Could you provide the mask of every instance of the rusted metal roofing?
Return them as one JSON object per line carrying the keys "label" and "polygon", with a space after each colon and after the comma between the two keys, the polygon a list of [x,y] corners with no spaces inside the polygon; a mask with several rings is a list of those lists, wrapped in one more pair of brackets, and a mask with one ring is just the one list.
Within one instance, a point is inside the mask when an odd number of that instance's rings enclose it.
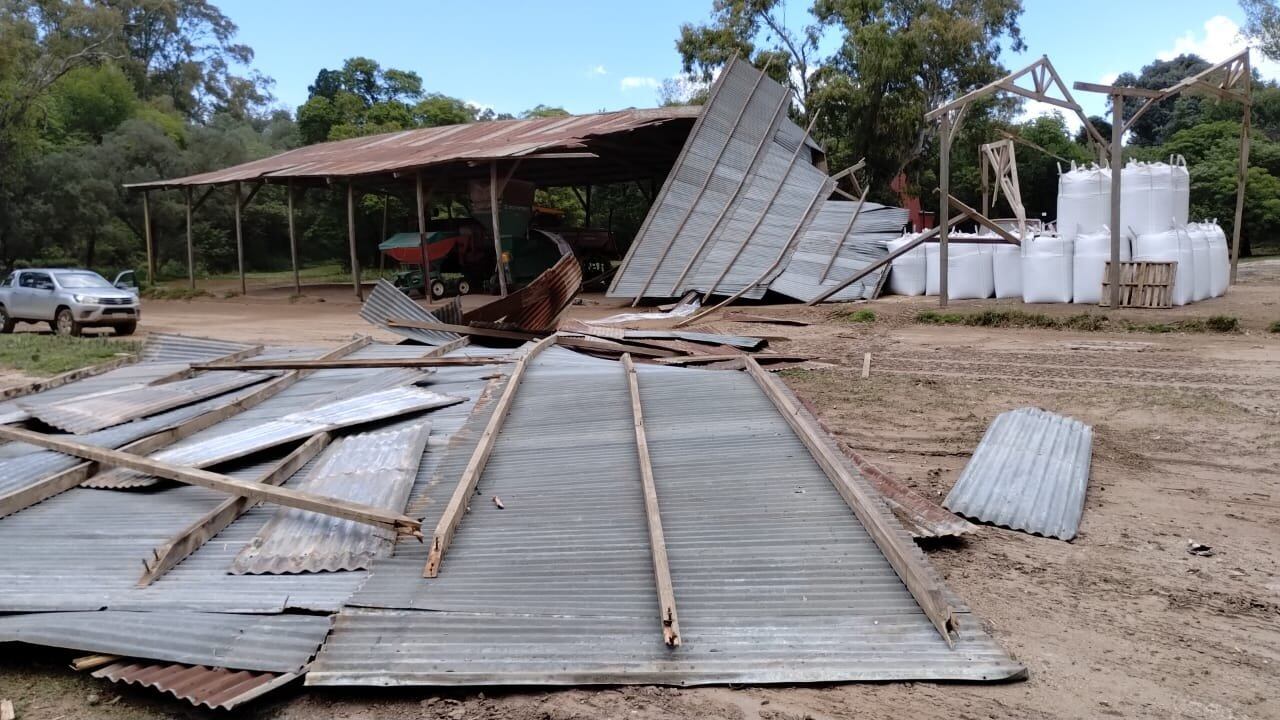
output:
{"label": "rusted metal roofing", "polygon": [[1025,407],[1003,413],[995,418],[943,504],[948,509],[975,520],[1048,537],[1071,541],[1077,533],[1085,499],[1091,463],[1092,427],[1077,420],[1032,407]]}
{"label": "rusted metal roofing", "polygon": [[582,277],[580,264],[567,244],[557,235],[535,230],[551,237],[561,249],[563,255],[553,266],[541,274],[526,286],[506,296],[464,314],[465,321],[499,322],[519,329],[536,332],[554,329],[556,321],[581,288]]}
{"label": "rusted metal roofing", "polygon": [[300,677],[299,673],[281,673],[257,672],[191,665],[125,660],[108,665],[93,672],[92,677],[150,688],[188,702],[198,707],[229,710],[265,694]]}
{"label": "rusted metal roofing", "polygon": [[311,145],[221,170],[178,178],[131,184],[126,187],[145,188],[192,186],[267,179],[345,177],[405,171],[451,162],[527,157],[541,152],[583,151],[585,139],[629,132],[646,126],[695,117],[700,109],[696,107],[666,107],[653,109],[633,109],[577,116],[482,122],[409,130]]}
{"label": "rusted metal roofing", "polygon": [[[390,429],[358,434],[341,439],[328,448],[301,482],[289,483],[288,487],[326,497],[357,502],[398,512],[403,511],[430,433],[431,423],[420,420],[400,424]],[[274,516],[238,555],[231,565],[232,574],[317,572],[364,569],[376,558],[390,553],[396,536],[393,532],[364,524],[307,511],[281,507]]]}

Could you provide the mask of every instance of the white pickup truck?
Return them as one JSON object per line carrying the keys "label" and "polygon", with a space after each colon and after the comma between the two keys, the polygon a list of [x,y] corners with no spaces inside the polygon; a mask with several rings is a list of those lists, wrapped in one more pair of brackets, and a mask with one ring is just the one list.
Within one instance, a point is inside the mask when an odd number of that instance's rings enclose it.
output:
{"label": "white pickup truck", "polygon": [[129,335],[135,332],[140,316],[140,303],[136,288],[132,282],[132,272],[121,273],[114,284],[93,271],[77,269],[22,269],[10,273],[0,284],[0,333],[11,333],[18,322],[47,322],[58,335],[79,336],[84,327],[112,327],[118,335]]}

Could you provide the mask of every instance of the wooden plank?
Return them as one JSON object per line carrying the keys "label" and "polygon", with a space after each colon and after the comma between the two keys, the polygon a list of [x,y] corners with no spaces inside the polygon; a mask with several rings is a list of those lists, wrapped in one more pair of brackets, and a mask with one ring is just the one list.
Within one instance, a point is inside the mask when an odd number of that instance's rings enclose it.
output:
{"label": "wooden plank", "polygon": [[985,216],[953,196],[949,200],[961,213],[981,226],[993,232],[1005,243],[1017,246],[1021,246],[1020,240]]}
{"label": "wooden plank", "polygon": [[517,361],[506,386],[456,487],[433,533],[428,561],[423,572],[423,577],[434,578],[438,576],[440,565],[473,495],[477,484],[491,454],[498,435],[509,411],[523,377],[532,359],[547,347],[556,343],[557,336],[552,335],[537,342]]}
{"label": "wooden plank", "polygon": [[822,440],[822,433],[816,422],[789,395],[780,381],[763,369],[750,356],[744,360],[745,368],[785,419],[833,484],[948,645],[954,647],[952,632],[958,630],[958,620],[954,610],[946,600],[939,584],[933,581],[918,557],[914,547],[906,547],[881,513],[876,510],[878,500],[866,491],[833,448]]}
{"label": "wooden plank", "polygon": [[0,400],[8,400],[55,388],[85,378],[96,376],[136,361],[136,356],[130,355],[111,359],[94,365],[65,372],[46,379],[33,381],[29,383],[0,390]]}
{"label": "wooden plank", "polygon": [[638,375],[630,355],[625,353],[621,360],[627,376],[643,493],[646,518],[660,612],[660,619],[664,642],[670,647],[681,646],[681,640],[673,586],[657,496],[656,485],[648,447],[638,383]]}
{"label": "wooden plank", "polygon": [[363,368],[427,368],[457,366],[480,366],[506,363],[511,361],[503,358],[469,357],[448,358],[444,357],[422,357],[418,358],[385,358],[318,360],[267,360],[198,364],[191,367],[196,370],[209,371],[256,371],[290,369],[305,369],[309,370]]}
{"label": "wooden plank", "polygon": [[18,442],[23,442],[110,466],[127,468],[155,476],[230,494],[371,525],[414,537],[421,537],[421,524],[418,520],[369,505],[315,495],[311,493],[254,483],[199,469],[181,467],[120,451],[92,446],[54,436],[8,426],[0,426],[0,438]]}
{"label": "wooden plank", "polygon": [[871,363],[871,353],[867,351],[864,355],[861,374],[861,378],[865,379],[869,378]]}
{"label": "wooden plank", "polygon": [[1079,81],[1075,81],[1073,85],[1074,89],[1111,95],[1119,94],[1131,97],[1154,98],[1158,99],[1163,97],[1163,91],[1134,87],[1107,85]]}
{"label": "wooden plank", "polygon": [[387,318],[386,322],[389,327],[393,327],[430,330],[471,336],[522,341],[538,340],[545,337],[545,333],[533,333],[520,331],[502,330],[461,325],[414,320],[403,318]]}
{"label": "wooden plank", "polygon": [[[120,451],[141,455],[147,454],[192,435],[257,405],[291,386],[310,371],[299,370],[267,382],[252,392],[229,404],[123,446]],[[98,472],[98,463],[86,462],[38,480],[27,486],[0,497],[0,518],[77,486]],[[337,358],[359,350],[373,341],[369,336],[363,336],[327,352],[322,358]]]}
{"label": "wooden plank", "polygon": [[[154,549],[151,559],[143,559],[144,571],[137,584],[138,588],[148,586],[197,550],[259,502],[246,497],[227,498],[216,507],[175,535],[173,539]],[[326,431],[310,438],[275,464],[255,481],[261,484],[277,486],[286,481],[329,444],[331,437]]]}
{"label": "wooden plank", "polygon": [[[257,345],[251,347],[214,358],[211,362],[215,363],[224,362],[236,362],[257,355],[263,351],[264,346]],[[189,365],[185,368],[152,380],[146,385],[159,385],[193,377],[198,369],[196,365]]]}
{"label": "wooden plank", "polygon": [[807,326],[812,323],[799,319],[768,316],[738,312],[728,312],[721,318],[725,321],[732,322],[774,324],[796,326]]}
{"label": "wooden plank", "polygon": [[113,663],[121,659],[120,656],[105,654],[94,654],[73,659],[71,663],[72,670],[83,671],[95,669],[99,667]]}
{"label": "wooden plank", "polygon": [[558,345],[578,350],[620,355],[624,353],[651,358],[673,358],[683,354],[678,351],[659,347],[658,343],[628,342],[621,342],[601,338],[560,334],[556,336]]}
{"label": "wooden plank", "polygon": [[234,212],[234,228],[237,252],[237,263],[241,296],[247,294],[247,286],[244,261],[244,253],[242,227],[242,216],[243,204],[241,200],[241,182],[235,182],[233,186],[235,195]]}
{"label": "wooden plank", "polygon": [[[748,356],[744,353],[735,353],[731,354],[700,355],[670,358],[663,358],[652,360],[654,364],[671,365],[680,365],[703,364],[742,359]],[[812,359],[806,356],[765,353],[752,355],[759,362],[802,362]]]}

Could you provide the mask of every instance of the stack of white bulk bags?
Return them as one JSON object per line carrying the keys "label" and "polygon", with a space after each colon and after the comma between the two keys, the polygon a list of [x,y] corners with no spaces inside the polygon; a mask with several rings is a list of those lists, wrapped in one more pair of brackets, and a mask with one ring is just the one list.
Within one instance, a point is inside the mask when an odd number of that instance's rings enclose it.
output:
{"label": "stack of white bulk bags", "polygon": [[1162,163],[1147,163],[1131,160],[1123,169],[1121,176],[1121,230],[1133,235],[1154,234],[1162,232],[1176,222],[1175,201],[1172,166]]}
{"label": "stack of white bulk bags", "polygon": [[[994,281],[992,271],[992,255],[982,250],[980,244],[963,241],[977,236],[963,234],[951,234],[948,240],[948,295],[950,299],[979,299],[991,297],[994,292]],[[930,242],[926,256],[926,295],[937,295],[940,291],[940,244]]]}
{"label": "stack of white bulk bags", "polygon": [[1169,224],[1165,230],[1140,234],[1133,240],[1133,258],[1137,261],[1166,262],[1176,262],[1175,278],[1171,296],[1171,303],[1177,306],[1184,305],[1192,301],[1194,294],[1194,256],[1191,246],[1190,239],[1184,229]]}
{"label": "stack of white bulk bags", "polygon": [[1053,235],[1042,235],[1024,240],[1022,248],[1022,269],[1023,301],[1029,303],[1066,303],[1072,301],[1073,283],[1073,240]]}
{"label": "stack of white bulk bags", "polygon": [[1187,223],[1189,218],[1190,182],[1189,171],[1182,155],[1175,155],[1170,158],[1170,170],[1173,208],[1173,217],[1175,224],[1182,225]]}
{"label": "stack of white bulk bags", "polygon": [[993,250],[993,274],[995,298],[1019,298],[1023,295],[1022,272],[1022,249],[1018,246],[1007,244],[997,244],[992,246]]}
{"label": "stack of white bulk bags", "polygon": [[1079,232],[1095,232],[1104,224],[1109,223],[1110,202],[1111,170],[1093,165],[1078,167],[1073,163],[1070,171],[1060,174],[1057,204],[1057,229],[1064,238],[1073,239]]}
{"label": "stack of white bulk bags", "polygon": [[[1111,230],[1105,226],[1100,231],[1092,233],[1081,233],[1075,237],[1073,252],[1072,302],[1079,304],[1098,304],[1102,296],[1102,284],[1107,265],[1111,257]],[[1130,245],[1128,237],[1121,237],[1120,248],[1120,260],[1123,262],[1131,260]]]}
{"label": "stack of white bulk bags", "polygon": [[1215,220],[1204,224],[1208,243],[1210,278],[1210,296],[1217,297],[1225,294],[1229,284],[1230,272],[1230,256],[1225,233]]}
{"label": "stack of white bulk bags", "polygon": [[[890,293],[912,296],[923,295],[926,289],[926,247],[929,243],[923,243],[892,261],[890,274],[888,280]],[[889,241],[886,246],[891,254],[916,239],[919,234],[908,234],[898,239]]]}
{"label": "stack of white bulk bags", "polygon": [[1212,272],[1210,265],[1208,235],[1204,226],[1198,223],[1185,224],[1185,233],[1189,240],[1191,247],[1193,260],[1192,301],[1200,301],[1211,297],[1210,289]]}

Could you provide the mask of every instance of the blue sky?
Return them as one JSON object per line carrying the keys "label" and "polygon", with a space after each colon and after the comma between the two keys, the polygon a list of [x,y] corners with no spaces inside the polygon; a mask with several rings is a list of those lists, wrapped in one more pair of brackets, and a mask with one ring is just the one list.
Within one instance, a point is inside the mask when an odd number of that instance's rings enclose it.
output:
{"label": "blue sky", "polygon": [[[256,50],[255,67],[277,81],[274,90],[280,104],[293,109],[306,100],[307,88],[321,67],[336,68],[349,56],[364,55],[388,66],[419,72],[426,88],[504,112],[518,113],[540,103],[562,106],[575,113],[657,105],[657,83],[680,72],[680,59],[673,45],[681,23],[706,21],[711,0],[648,0],[638,3],[609,0],[486,0],[477,3],[454,0],[369,0],[354,4],[346,0],[218,0],[217,5],[241,28],[237,39]],[[1189,50],[1218,61],[1244,47],[1237,30],[1244,18],[1235,0],[1026,0],[1021,25],[1028,49],[1020,55],[1005,53],[1004,64],[1013,69],[1047,53],[1066,81],[1109,82],[1119,72],[1138,69],[1155,58]],[[791,1],[789,24],[798,26],[806,22],[808,2]],[[1101,114],[1104,104],[1100,97],[1081,92],[1077,97],[1090,113]],[[1254,56],[1264,77],[1277,78],[1280,67]],[[1117,28],[1099,36],[1098,27]]]}

